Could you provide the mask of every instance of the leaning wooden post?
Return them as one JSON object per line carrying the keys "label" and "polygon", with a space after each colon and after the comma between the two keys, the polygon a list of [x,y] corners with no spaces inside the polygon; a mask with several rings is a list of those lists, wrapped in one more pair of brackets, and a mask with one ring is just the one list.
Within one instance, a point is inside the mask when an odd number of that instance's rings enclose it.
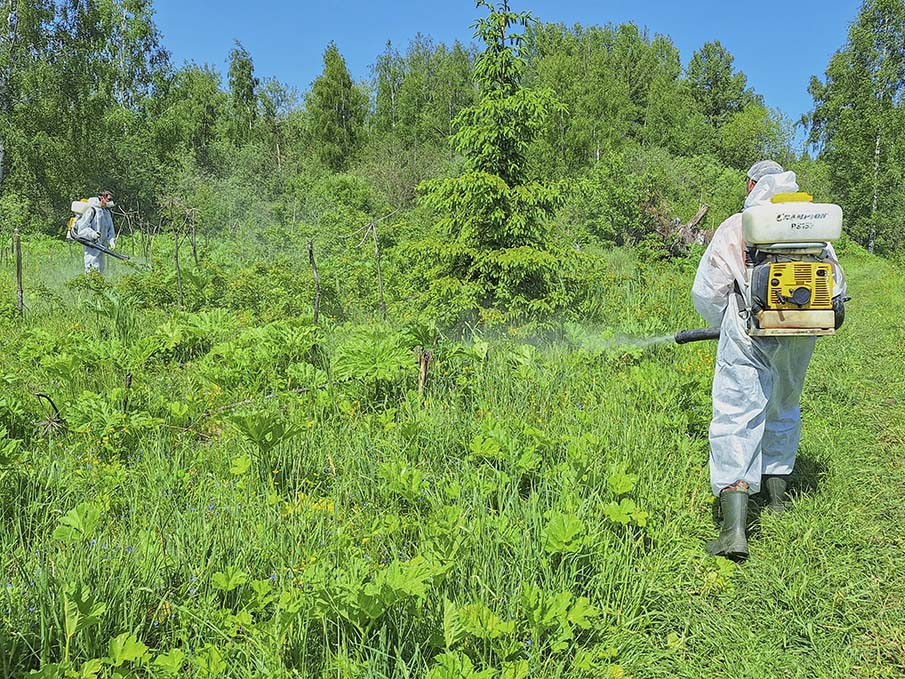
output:
{"label": "leaning wooden post", "polygon": [[22,261],[21,240],[18,228],[14,228],[13,239],[16,262],[17,292],[17,308],[20,316],[24,316],[24,299],[23,280]]}
{"label": "leaning wooden post", "polygon": [[386,305],[384,295],[384,288],[382,276],[381,261],[381,255],[378,243],[378,240],[376,228],[376,222],[371,222],[370,227],[371,233],[373,238],[377,268],[377,273],[379,297],[379,301],[383,320],[386,321],[387,317]]}
{"label": "leaning wooden post", "polygon": [[313,316],[313,322],[316,326],[318,322],[319,316],[319,306],[321,294],[321,290],[319,276],[314,256],[313,239],[309,239],[307,246],[309,261],[312,268],[315,286],[315,292]]}

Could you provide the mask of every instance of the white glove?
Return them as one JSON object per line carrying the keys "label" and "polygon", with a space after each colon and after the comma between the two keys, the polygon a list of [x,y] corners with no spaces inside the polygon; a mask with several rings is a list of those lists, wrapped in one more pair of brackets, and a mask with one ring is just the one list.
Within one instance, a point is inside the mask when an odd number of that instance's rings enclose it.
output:
{"label": "white glove", "polygon": [[114,251],[115,249],[115,240],[110,240],[112,241],[109,241],[108,249],[111,251]]}

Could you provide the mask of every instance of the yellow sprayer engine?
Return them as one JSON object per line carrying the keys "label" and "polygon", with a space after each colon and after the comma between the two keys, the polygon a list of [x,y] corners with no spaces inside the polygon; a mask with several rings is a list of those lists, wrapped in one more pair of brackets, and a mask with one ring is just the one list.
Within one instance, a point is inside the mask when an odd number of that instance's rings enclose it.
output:
{"label": "yellow sprayer engine", "polygon": [[[842,211],[838,205],[813,203],[811,196],[805,193],[778,194],[767,204],[747,208],[743,213],[747,286],[745,291],[736,290],[739,300],[739,307],[747,321],[747,333],[752,336],[810,336],[833,335],[843,322],[845,301],[834,288],[834,271],[828,255],[828,245],[840,237],[842,228]],[[720,338],[720,327],[677,331],[673,339],[679,344]]]}
{"label": "yellow sprayer engine", "polygon": [[776,195],[769,204],[747,208],[743,214],[743,232],[746,245],[747,289],[743,295],[748,321],[748,333],[753,336],[833,335],[840,322],[839,310],[834,308],[834,289],[833,266],[827,259],[827,245],[841,236],[842,212],[838,205],[813,203],[810,195],[802,193]]}

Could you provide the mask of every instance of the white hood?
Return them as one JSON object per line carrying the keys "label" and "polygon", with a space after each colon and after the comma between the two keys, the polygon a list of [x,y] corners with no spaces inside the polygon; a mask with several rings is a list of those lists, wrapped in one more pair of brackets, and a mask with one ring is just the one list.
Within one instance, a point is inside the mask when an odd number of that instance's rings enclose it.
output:
{"label": "white hood", "polygon": [[746,199],[744,207],[748,208],[769,203],[771,198],[777,194],[798,192],[799,189],[795,172],[791,171],[787,171],[780,174],[775,174],[767,175],[760,179]]}

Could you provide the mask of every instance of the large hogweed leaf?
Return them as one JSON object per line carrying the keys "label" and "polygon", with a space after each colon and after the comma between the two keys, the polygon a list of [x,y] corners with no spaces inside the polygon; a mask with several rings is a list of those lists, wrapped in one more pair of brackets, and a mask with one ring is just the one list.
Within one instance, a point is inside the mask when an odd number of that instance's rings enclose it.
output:
{"label": "large hogweed leaf", "polygon": [[576,515],[568,513],[552,512],[548,514],[548,521],[542,533],[544,550],[549,553],[570,554],[580,552],[587,543],[588,539],[586,525]]}
{"label": "large hogweed leaf", "polygon": [[53,537],[61,542],[69,544],[90,538],[98,526],[101,514],[101,506],[90,502],[82,502],[61,517],[59,524],[53,533]]}

